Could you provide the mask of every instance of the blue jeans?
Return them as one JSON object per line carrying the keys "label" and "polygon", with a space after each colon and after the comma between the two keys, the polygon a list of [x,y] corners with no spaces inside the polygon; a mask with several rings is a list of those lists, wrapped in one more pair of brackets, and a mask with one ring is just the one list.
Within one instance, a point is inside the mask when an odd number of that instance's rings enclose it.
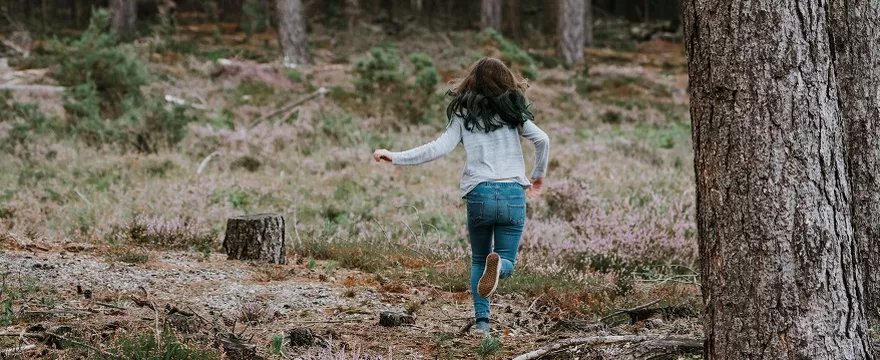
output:
{"label": "blue jeans", "polygon": [[487,256],[493,251],[499,254],[501,259],[500,278],[506,278],[513,274],[517,254],[526,219],[526,205],[524,188],[520,184],[508,182],[484,182],[479,185],[466,196],[467,204],[467,221],[472,253],[471,284],[475,314],[476,319],[489,318],[490,312],[489,299],[478,295],[477,286],[485,268]]}

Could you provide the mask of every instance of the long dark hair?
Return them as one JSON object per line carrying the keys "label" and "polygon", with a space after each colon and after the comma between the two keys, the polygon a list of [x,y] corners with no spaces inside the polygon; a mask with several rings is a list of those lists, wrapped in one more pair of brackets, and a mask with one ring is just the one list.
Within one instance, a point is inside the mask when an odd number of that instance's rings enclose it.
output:
{"label": "long dark hair", "polygon": [[528,120],[534,120],[534,116],[529,109],[529,105],[523,92],[528,88],[528,84],[524,79],[513,72],[500,60],[489,57],[484,57],[472,65],[467,76],[457,81],[453,88],[446,93],[452,99],[446,110],[447,117],[451,123],[454,115],[463,118],[465,128],[470,131],[476,129],[481,131],[490,132],[505,126],[513,128],[519,128]]}

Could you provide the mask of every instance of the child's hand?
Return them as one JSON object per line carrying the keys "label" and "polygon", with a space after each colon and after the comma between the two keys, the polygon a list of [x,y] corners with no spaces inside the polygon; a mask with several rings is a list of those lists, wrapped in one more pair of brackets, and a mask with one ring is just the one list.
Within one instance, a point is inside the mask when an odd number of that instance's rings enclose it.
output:
{"label": "child's hand", "polygon": [[383,160],[385,161],[392,162],[392,153],[389,151],[385,149],[378,149],[374,151],[373,157],[376,162],[379,162]]}
{"label": "child's hand", "polygon": [[527,189],[527,196],[533,198],[538,196],[541,194],[543,187],[543,178],[537,178],[535,179],[531,179],[532,186],[531,187]]}

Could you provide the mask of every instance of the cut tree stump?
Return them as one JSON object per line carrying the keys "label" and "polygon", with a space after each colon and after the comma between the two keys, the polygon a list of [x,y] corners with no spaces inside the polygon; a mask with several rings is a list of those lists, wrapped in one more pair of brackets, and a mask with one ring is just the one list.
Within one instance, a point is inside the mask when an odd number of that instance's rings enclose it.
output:
{"label": "cut tree stump", "polygon": [[401,313],[389,312],[380,312],[380,320],[379,322],[381,326],[389,327],[393,327],[405,325],[411,325],[415,324],[415,320],[413,316]]}
{"label": "cut tree stump", "polygon": [[256,214],[236,217],[228,219],[223,245],[229,260],[255,260],[264,261],[275,264],[286,264],[286,253],[285,246],[286,232],[285,219],[280,214]]}

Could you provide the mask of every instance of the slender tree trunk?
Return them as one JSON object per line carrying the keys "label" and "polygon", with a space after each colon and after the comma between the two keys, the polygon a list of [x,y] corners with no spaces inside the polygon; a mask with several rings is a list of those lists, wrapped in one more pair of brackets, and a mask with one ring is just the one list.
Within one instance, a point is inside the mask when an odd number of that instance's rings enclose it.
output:
{"label": "slender tree trunk", "polygon": [[286,62],[291,62],[298,65],[311,64],[311,58],[306,30],[306,21],[303,15],[303,5],[301,0],[277,0],[278,22],[278,28],[279,38]]}
{"label": "slender tree trunk", "polygon": [[136,21],[137,17],[136,4],[136,0],[110,0],[112,12],[112,20],[111,24],[112,30],[116,35],[120,41],[127,42],[134,40],[136,36]]}
{"label": "slender tree trunk", "polygon": [[491,28],[496,30],[501,31],[502,17],[502,0],[482,0],[481,7],[481,12],[480,23],[481,29]]}
{"label": "slender tree trunk", "polygon": [[840,89],[839,105],[842,117],[848,129],[848,141],[847,162],[852,192],[853,235],[859,250],[859,260],[864,279],[864,302],[869,323],[872,327],[880,326],[880,259],[880,4],[876,1],[854,1],[832,0],[831,5],[831,19],[834,49],[832,53]]}
{"label": "slender tree trunk", "polygon": [[344,13],[346,17],[347,22],[347,26],[349,29],[353,28],[357,19],[360,14],[360,8],[358,0],[345,0],[345,4]]}
{"label": "slender tree trunk", "polygon": [[584,23],[585,17],[585,0],[561,0],[559,8],[558,27],[558,53],[563,60],[569,64],[579,64],[584,62],[585,27]]}
{"label": "slender tree trunk", "polygon": [[594,44],[593,29],[593,15],[592,0],[584,0],[584,42],[585,46],[591,46]]}
{"label": "slender tree trunk", "polygon": [[685,14],[697,190],[697,221],[704,305],[705,359],[872,359],[864,314],[859,297],[861,282],[851,224],[850,193],[844,155],[844,127],[838,109],[838,93],[825,5],[819,0],[770,0],[733,6],[713,0],[686,0]]}

